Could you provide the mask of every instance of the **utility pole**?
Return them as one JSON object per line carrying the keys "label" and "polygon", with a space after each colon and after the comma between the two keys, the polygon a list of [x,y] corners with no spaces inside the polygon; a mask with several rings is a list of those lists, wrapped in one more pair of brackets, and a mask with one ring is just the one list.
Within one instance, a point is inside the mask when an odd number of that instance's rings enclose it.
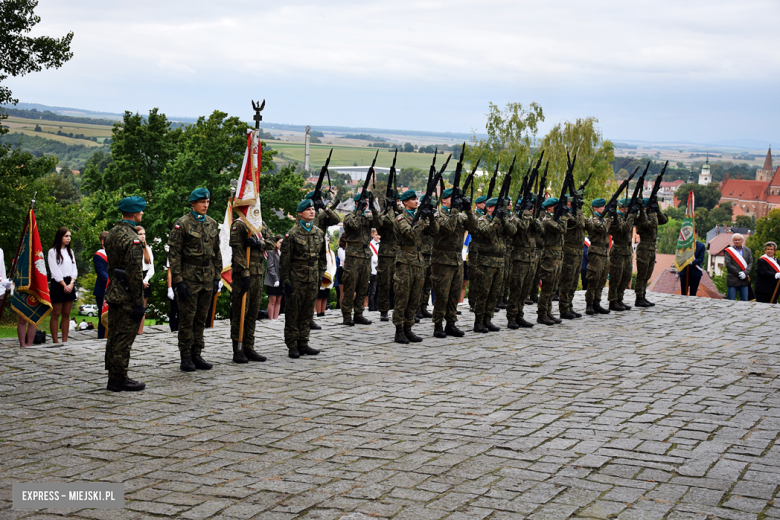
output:
{"label": "utility pole", "polygon": [[310,134],[311,128],[307,125],[305,129],[305,153],[304,170],[309,171],[309,160],[310,154],[309,150],[310,138]]}

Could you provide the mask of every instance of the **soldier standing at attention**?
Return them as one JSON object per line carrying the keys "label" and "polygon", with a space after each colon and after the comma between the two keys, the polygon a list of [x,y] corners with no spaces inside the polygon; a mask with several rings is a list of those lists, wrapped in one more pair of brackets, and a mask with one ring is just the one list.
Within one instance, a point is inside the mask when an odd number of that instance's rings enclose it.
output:
{"label": "soldier standing at attention", "polygon": [[[468,252],[469,276],[469,288],[468,301],[471,313],[475,311],[475,297],[478,291],[474,290],[475,285],[474,281],[479,279],[478,244],[474,239],[474,230],[476,230],[476,222],[473,228],[469,230],[472,238],[469,245]],[[479,219],[480,217],[485,215],[485,204],[488,198],[484,195],[479,195],[474,202],[475,219]]]}
{"label": "soldier standing at attention", "polygon": [[509,290],[509,296],[507,304],[507,310],[508,328],[515,329],[522,327],[531,328],[534,324],[523,319],[523,313],[525,298],[529,295],[532,282],[536,272],[535,244],[537,234],[541,229],[538,219],[534,219],[530,210],[524,210],[521,215],[514,215],[508,220],[518,228],[512,239],[512,261],[510,265]]}
{"label": "soldier standing at attention", "polygon": [[[583,256],[583,244],[585,236],[585,219],[580,209],[572,209],[573,198],[569,195],[567,203],[570,215],[567,223],[563,246],[564,250],[561,268],[559,295],[559,305],[560,319],[571,319],[583,317],[580,313],[573,311],[573,298],[577,288]],[[583,192],[578,192],[576,197],[581,197]]]}
{"label": "soldier standing at attention", "polygon": [[218,289],[222,268],[222,260],[219,241],[219,231],[217,221],[206,215],[210,202],[210,193],[205,187],[193,190],[189,198],[191,209],[187,214],[177,220],[169,236],[169,251],[168,256],[173,286],[179,301],[180,319],[178,338],[182,371],[209,370],[213,365],[203,359],[201,354],[205,346],[203,333],[213,293]]}
{"label": "soldier standing at attention", "polygon": [[392,288],[395,269],[395,259],[398,249],[394,223],[396,218],[402,211],[397,205],[397,192],[391,198],[385,198],[384,204],[385,210],[375,219],[377,232],[381,238],[381,243],[379,249],[377,268],[377,287],[378,307],[381,321],[389,321],[388,313],[391,307],[390,295]]}
{"label": "soldier standing at attention", "polygon": [[[265,257],[264,250],[274,251],[276,246],[273,234],[264,222],[262,226],[260,236],[250,234],[249,226],[239,217],[232,224],[229,244],[232,249],[232,262],[233,288],[231,295],[231,337],[233,345],[233,361],[237,363],[246,363],[250,361],[262,362],[267,359],[255,351],[255,328],[261,300],[264,273],[263,264]],[[244,327],[242,341],[242,350],[238,351],[238,339],[240,334],[242,300],[245,293],[247,297],[244,318]],[[249,260],[247,263],[246,248],[250,248]]]}
{"label": "soldier standing at attention", "polygon": [[360,194],[356,194],[353,199],[356,203],[356,207],[353,213],[347,215],[344,219],[344,235],[347,242],[346,259],[341,283],[343,293],[341,305],[343,318],[342,324],[352,326],[359,324],[370,325],[372,322],[363,316],[364,306],[369,284],[371,255],[369,244],[371,240],[371,231],[374,226],[374,219],[370,211],[366,216],[370,194],[360,200]]}
{"label": "soldier standing at attention", "polygon": [[[498,305],[499,309],[505,309],[508,307],[509,291],[509,280],[513,255],[513,243],[514,235],[507,237],[503,237],[504,245],[504,264],[502,268],[502,285]],[[516,227],[516,223],[513,218],[513,209],[511,199],[507,197],[506,204],[506,214],[510,217],[506,219]]]}
{"label": "soldier standing at attention", "polygon": [[475,315],[474,332],[500,331],[500,328],[492,323],[492,318],[498,301],[501,284],[501,272],[504,261],[503,236],[512,236],[517,229],[503,219],[504,208],[497,208],[498,199],[494,197],[486,201],[485,206],[487,213],[479,218],[473,231],[472,246],[476,243],[478,247],[477,278],[471,278],[471,291],[474,291]]}
{"label": "soldier standing at attention", "polygon": [[[428,303],[430,298],[432,282],[431,275],[431,258],[433,250],[434,237],[427,234],[423,236],[422,249],[421,249],[423,265],[423,285],[418,308],[415,317],[418,318],[433,318],[432,314],[428,309]],[[431,204],[435,207],[438,203],[434,197]]]}
{"label": "soldier standing at attention", "polygon": [[646,299],[646,289],[653,271],[656,259],[656,254],[658,226],[666,224],[669,219],[660,209],[657,203],[649,204],[649,199],[645,198],[636,221],[636,229],[641,241],[637,247],[637,275],[635,291],[636,295],[635,306],[640,307],[650,307],[656,305]]}
{"label": "soldier standing at attention", "polygon": [[[314,221],[314,225],[319,228],[327,235],[329,227],[337,225],[341,222],[341,218],[334,211],[340,202],[339,197],[334,197],[330,207],[327,207],[322,199],[315,202],[313,198],[315,191],[310,191],[304,198],[313,201],[316,214]],[[312,318],[310,325],[311,330],[320,330],[321,326]],[[315,308],[316,306],[316,298],[315,300]]]}
{"label": "soldier standing at attention", "polygon": [[588,265],[587,272],[588,286],[585,297],[586,301],[586,315],[593,315],[597,313],[604,314],[610,314],[609,310],[601,307],[600,302],[603,289],[606,283],[609,267],[609,232],[611,219],[607,216],[600,218],[605,209],[606,199],[600,198],[592,201],[594,216],[585,221],[585,227],[589,235],[590,245],[588,252]]}
{"label": "soldier standing at attention", "polygon": [[106,344],[105,364],[109,374],[107,389],[113,391],[139,391],[145,389],[145,384],[128,378],[128,370],[131,348],[138,331],[139,324],[144,315],[142,262],[143,258],[143,246],[135,230],[136,224],[141,222],[146,203],[141,197],[127,197],[120,201],[118,208],[122,215],[122,219],[108,234],[104,242],[107,258],[109,283],[105,293],[105,300],[109,303],[108,318],[108,336]]}
{"label": "soldier standing at attention", "polygon": [[542,205],[546,212],[543,216],[542,223],[542,238],[544,245],[540,267],[542,285],[537,308],[537,323],[548,325],[558,324],[563,321],[555,317],[551,313],[552,300],[557,288],[560,278],[561,264],[563,257],[563,250],[564,236],[567,227],[568,215],[561,215],[557,221],[554,217],[555,206],[560,202],[558,198],[552,197],[545,200]]}
{"label": "soldier standing at attention", "polygon": [[[460,338],[466,334],[456,327],[457,311],[463,277],[463,261],[462,257],[463,239],[466,229],[472,229],[476,222],[471,207],[471,201],[465,196],[458,201],[458,207],[452,204],[453,189],[449,188],[442,192],[441,210],[436,219],[439,228],[433,242],[431,263],[432,277],[432,288],[434,296],[434,308],[433,317],[435,338],[444,338],[448,335]],[[447,323],[445,328],[441,325],[445,319]],[[461,212],[461,206],[465,211]]]}
{"label": "soldier standing at attention", "polygon": [[413,333],[411,329],[415,322],[415,314],[420,298],[423,282],[421,246],[424,234],[435,235],[438,231],[438,224],[435,219],[435,214],[430,207],[425,208],[414,227],[412,226],[415,210],[418,205],[418,199],[415,191],[410,189],[399,196],[404,206],[404,212],[395,219],[395,234],[399,249],[396,258],[396,268],[394,276],[395,306],[393,320],[396,330],[394,341],[403,344],[411,342],[421,342],[422,338]]}
{"label": "soldier standing at attention", "polygon": [[302,355],[317,355],[320,351],[309,346],[310,325],[314,310],[314,305],[322,278],[327,270],[327,263],[325,235],[321,228],[314,225],[315,214],[314,203],[309,199],[304,199],[297,206],[298,220],[286,234],[281,247],[280,276],[286,297],[284,336],[290,358],[298,358]]}
{"label": "soldier standing at attention", "polygon": [[610,256],[609,281],[608,297],[609,301],[609,310],[621,311],[630,310],[632,306],[624,305],[623,300],[626,288],[630,285],[633,268],[633,256],[632,239],[635,214],[626,214],[629,202],[627,198],[619,199],[619,212],[615,217],[610,227],[613,244]]}

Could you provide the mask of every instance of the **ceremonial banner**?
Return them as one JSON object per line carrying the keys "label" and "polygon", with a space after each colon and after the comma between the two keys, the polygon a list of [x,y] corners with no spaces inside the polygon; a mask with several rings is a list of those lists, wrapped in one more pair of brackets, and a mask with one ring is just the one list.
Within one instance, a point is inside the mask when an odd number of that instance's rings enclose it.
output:
{"label": "ceremonial banner", "polygon": [[220,247],[223,263],[223,267],[221,276],[224,284],[228,289],[232,291],[232,247],[229,245],[231,229],[233,219],[232,206],[228,204],[223,222],[220,226]]}
{"label": "ceremonial banner", "polygon": [[262,147],[259,137],[259,130],[247,129],[247,146],[238,183],[238,190],[232,206],[254,234],[259,236],[262,226],[261,206],[258,186],[262,159]]}
{"label": "ceremonial banner", "polygon": [[14,276],[15,289],[11,299],[11,306],[13,310],[28,322],[37,326],[51,312],[52,308],[49,292],[45,260],[41,245],[34,211],[30,208],[29,222],[21,247]]}
{"label": "ceremonial banner", "polygon": [[686,212],[679,235],[675,257],[675,266],[678,272],[682,271],[685,267],[692,263],[695,258],[695,239],[694,216],[694,193],[690,190],[687,203]]}

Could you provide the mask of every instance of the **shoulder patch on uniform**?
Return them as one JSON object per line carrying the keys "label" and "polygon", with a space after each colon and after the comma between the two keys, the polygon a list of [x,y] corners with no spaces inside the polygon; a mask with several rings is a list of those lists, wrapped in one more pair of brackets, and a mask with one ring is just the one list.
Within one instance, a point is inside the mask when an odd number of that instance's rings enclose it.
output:
{"label": "shoulder patch on uniform", "polygon": [[397,217],[397,220],[400,221],[403,219],[403,215],[401,215]]}
{"label": "shoulder patch on uniform", "polygon": [[237,228],[237,226],[234,226],[233,225],[232,230],[236,230]]}
{"label": "shoulder patch on uniform", "polygon": [[140,245],[140,240],[136,239],[134,239],[133,243],[136,245]]}
{"label": "shoulder patch on uniform", "polygon": [[289,237],[289,234],[285,234],[285,237]]}
{"label": "shoulder patch on uniform", "polygon": [[175,224],[175,229],[180,229],[180,225],[179,224]]}

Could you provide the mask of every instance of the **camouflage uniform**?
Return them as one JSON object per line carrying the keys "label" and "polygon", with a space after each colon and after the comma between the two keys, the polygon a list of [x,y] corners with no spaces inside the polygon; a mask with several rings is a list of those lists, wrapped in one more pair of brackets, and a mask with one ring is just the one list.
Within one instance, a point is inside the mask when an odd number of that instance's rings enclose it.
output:
{"label": "camouflage uniform", "polygon": [[513,235],[517,228],[507,220],[496,219],[486,214],[478,218],[472,237],[472,244],[478,244],[479,257],[472,270],[470,261],[470,277],[471,291],[474,291],[474,300],[475,324],[491,322],[500,294],[504,249],[504,242],[503,237]]}
{"label": "camouflage uniform", "polygon": [[636,230],[640,238],[636,253],[637,263],[637,275],[635,291],[637,299],[645,299],[647,287],[653,272],[656,259],[657,235],[659,225],[665,225],[670,219],[662,212],[651,212],[648,214],[645,207],[640,209],[639,215],[636,221]]}
{"label": "camouflage uniform", "polygon": [[438,232],[438,224],[435,220],[419,219],[415,227],[412,227],[413,215],[407,209],[395,219],[395,234],[398,245],[398,251],[396,257],[394,279],[395,301],[395,308],[392,320],[395,326],[411,327],[414,323],[414,316],[419,302],[423,283],[422,276],[423,261],[421,251],[423,235],[432,235]]}
{"label": "camouflage uniform", "polygon": [[419,302],[418,309],[426,309],[430,299],[432,282],[431,272],[431,260],[433,249],[434,237],[426,235],[423,238],[421,249],[423,265],[423,285]]}
{"label": "camouflage uniform", "polygon": [[609,283],[608,299],[610,303],[623,301],[625,290],[630,285],[633,268],[633,256],[632,239],[635,214],[625,215],[619,211],[610,228],[613,244],[610,254]]}
{"label": "camouflage uniform", "polygon": [[[132,307],[143,306],[143,277],[142,272],[143,246],[133,226],[126,221],[120,221],[109,233],[104,242],[108,263],[109,283],[105,293],[105,300],[109,303],[108,318],[108,330],[105,357],[105,365],[111,379],[122,381],[127,379],[131,348],[139,329],[139,321],[132,318]],[[124,285],[114,273],[118,269],[125,271],[129,291],[125,291]]]}
{"label": "camouflage uniform", "polygon": [[442,206],[441,210],[436,218],[439,230],[433,240],[431,263],[431,276],[434,299],[433,322],[440,325],[444,319],[449,324],[455,324],[457,320],[457,308],[463,281],[463,267],[462,250],[466,229],[472,228],[476,221],[472,212],[462,212],[457,209]]}
{"label": "camouflage uniform", "polygon": [[311,231],[306,230],[299,220],[286,234],[281,246],[280,269],[281,286],[291,282],[293,289],[292,293],[286,297],[284,338],[288,349],[294,349],[308,344],[310,331],[310,326],[314,311],[314,305],[322,279],[327,269],[327,259],[325,235],[321,228],[313,225]]}
{"label": "camouflage uniform", "polygon": [[507,305],[507,319],[511,321],[523,318],[524,301],[529,295],[537,267],[537,261],[535,251],[537,234],[542,230],[539,221],[533,218],[531,211],[525,210],[521,216],[514,215],[509,219],[518,229],[512,239],[512,261],[509,279],[510,290]]}
{"label": "camouflage uniform", "polygon": [[218,223],[206,214],[204,222],[198,221],[190,210],[187,214],[177,220],[169,236],[168,244],[169,248],[168,257],[173,286],[184,281],[189,291],[189,298],[185,299],[178,295],[180,314],[178,337],[179,350],[184,355],[200,356],[205,346],[203,333],[214,289],[214,284],[220,280],[222,269]]}
{"label": "camouflage uniform", "polygon": [[364,310],[364,304],[368,289],[370,274],[371,253],[369,246],[371,239],[371,232],[374,222],[373,215],[358,214],[357,210],[344,217],[344,235],[347,242],[346,255],[343,270],[343,279],[340,283],[343,293],[341,305],[342,314],[345,320],[351,320],[354,308],[354,318],[362,317]]}
{"label": "camouflage uniform", "polygon": [[537,310],[537,314],[541,316],[551,315],[552,299],[557,289],[560,278],[561,264],[563,257],[563,243],[569,217],[564,214],[557,223],[551,213],[545,213],[542,217],[542,237],[544,248],[540,263],[540,268],[542,284]]}
{"label": "camouflage uniform", "polygon": [[585,221],[585,227],[591,242],[588,252],[588,266],[587,270],[588,288],[585,295],[586,303],[589,306],[601,301],[602,291],[606,283],[609,270],[609,232],[611,220],[608,216],[603,219],[595,215]]}
{"label": "camouflage uniform", "polygon": [[316,213],[314,221],[314,225],[319,228],[324,232],[327,233],[328,227],[337,225],[341,222],[341,218],[330,208],[326,208],[321,210]]}
{"label": "camouflage uniform", "polygon": [[386,313],[391,309],[390,294],[393,284],[393,278],[395,270],[395,260],[398,249],[397,242],[395,235],[394,224],[396,216],[402,211],[396,206],[394,201],[385,199],[385,209],[388,204],[393,204],[392,209],[382,212],[376,219],[376,229],[381,238],[381,243],[379,249],[377,268],[377,287],[378,309],[381,313]]}
{"label": "camouflage uniform", "polygon": [[580,210],[576,214],[572,214],[567,223],[567,228],[564,237],[564,253],[561,268],[559,295],[559,310],[561,314],[573,312],[573,298],[576,291],[581,269],[583,253],[583,246],[585,235],[585,218]]}
{"label": "camouflage uniform", "polygon": [[241,280],[247,277],[251,279],[250,286],[247,296],[244,318],[244,328],[242,340],[242,348],[246,353],[254,352],[255,338],[255,327],[261,301],[264,269],[263,264],[265,257],[263,250],[275,251],[275,245],[272,232],[263,222],[261,233],[263,240],[260,247],[251,247],[249,262],[247,265],[246,248],[243,241],[249,236],[249,228],[243,220],[238,219],[232,224],[229,244],[232,249],[232,277],[233,281],[231,297],[231,339],[238,342],[240,329],[242,300],[244,294],[241,290]]}

